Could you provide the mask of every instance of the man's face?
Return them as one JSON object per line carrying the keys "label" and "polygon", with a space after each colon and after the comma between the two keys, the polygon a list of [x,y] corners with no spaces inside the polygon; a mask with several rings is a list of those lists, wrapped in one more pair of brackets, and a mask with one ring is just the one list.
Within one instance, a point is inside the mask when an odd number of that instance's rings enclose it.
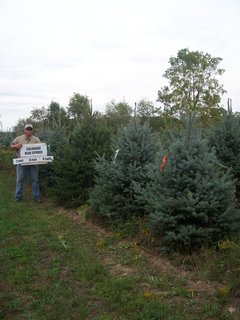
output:
{"label": "man's face", "polygon": [[33,128],[29,127],[25,129],[24,128],[24,132],[26,136],[31,136],[32,134],[32,129]]}

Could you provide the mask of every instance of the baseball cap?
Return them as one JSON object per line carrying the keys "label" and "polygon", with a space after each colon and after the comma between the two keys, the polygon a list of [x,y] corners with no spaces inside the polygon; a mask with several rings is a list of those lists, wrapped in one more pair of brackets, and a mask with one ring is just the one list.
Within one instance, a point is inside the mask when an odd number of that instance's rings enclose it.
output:
{"label": "baseball cap", "polygon": [[32,129],[33,128],[32,124],[26,124],[24,128],[24,129],[31,128]]}

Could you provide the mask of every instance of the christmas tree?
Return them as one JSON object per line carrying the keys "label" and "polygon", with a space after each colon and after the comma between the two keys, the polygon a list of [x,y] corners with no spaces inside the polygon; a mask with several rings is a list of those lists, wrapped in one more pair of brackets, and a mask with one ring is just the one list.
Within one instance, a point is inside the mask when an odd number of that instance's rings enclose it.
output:
{"label": "christmas tree", "polygon": [[96,183],[90,195],[90,201],[93,211],[100,216],[113,220],[125,220],[133,216],[143,216],[145,213],[144,202],[143,198],[139,198],[138,190],[144,188],[149,180],[147,174],[147,165],[153,161],[156,153],[156,146],[154,136],[150,128],[147,124],[141,125],[134,119],[128,126],[120,129],[112,146],[112,161],[108,161],[103,157],[99,157],[96,166],[97,175],[96,176]]}
{"label": "christmas tree", "polygon": [[89,190],[93,187],[95,171],[94,168],[94,162],[98,154],[110,153],[110,147],[111,137],[110,132],[107,127],[98,122],[98,120],[94,115],[81,120],[79,125],[76,126],[67,143],[58,147],[55,158],[54,167],[55,179],[54,194],[58,201],[68,207],[76,207],[87,202],[89,195]]}
{"label": "christmas tree", "polygon": [[149,171],[149,176],[151,180],[146,190],[145,196],[147,210],[150,214],[149,221],[149,226],[159,237],[163,246],[175,249],[191,250],[194,248],[199,248],[206,244],[210,245],[230,234],[235,230],[239,221],[239,211],[235,207],[235,187],[231,175],[220,167],[213,152],[209,151],[208,143],[202,136],[200,131],[196,127],[193,117],[190,117],[185,128],[181,133],[179,138],[170,146],[165,158],[162,162],[163,153],[159,158],[157,162]]}
{"label": "christmas tree", "polygon": [[215,148],[216,155],[219,161],[224,165],[231,169],[232,174],[236,180],[236,186],[237,196],[239,199],[240,193],[240,118],[238,114],[234,114],[231,109],[223,115],[221,122],[213,127],[210,132],[209,137],[210,146]]}

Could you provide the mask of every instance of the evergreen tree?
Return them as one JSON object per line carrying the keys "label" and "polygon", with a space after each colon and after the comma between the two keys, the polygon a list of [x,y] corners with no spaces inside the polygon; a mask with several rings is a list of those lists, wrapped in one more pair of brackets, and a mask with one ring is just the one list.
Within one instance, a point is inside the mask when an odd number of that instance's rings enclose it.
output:
{"label": "evergreen tree", "polygon": [[236,222],[239,221],[239,211],[234,207],[235,203],[235,187],[230,175],[219,167],[214,153],[209,151],[208,145],[206,140],[202,138],[201,133],[195,128],[192,120],[190,120],[178,139],[169,147],[166,164],[159,171],[159,159],[149,172],[151,182],[146,189],[145,198],[147,202],[147,209],[150,215],[149,224],[151,229],[160,237],[162,244],[166,247],[191,250],[191,249],[202,246],[206,244],[210,245],[230,234],[237,226]]}
{"label": "evergreen tree", "polygon": [[85,203],[88,199],[89,193],[89,189],[93,187],[95,170],[94,169],[94,162],[97,154],[109,153],[110,149],[110,138],[111,138],[109,130],[105,126],[100,126],[97,120],[94,116],[88,116],[81,121],[79,125],[76,126],[68,142],[57,149],[54,165],[55,181],[54,193],[59,203],[61,203],[69,207],[75,207]]}
{"label": "evergreen tree", "polygon": [[1,132],[0,130],[0,148],[5,147],[9,147],[10,144],[14,137],[14,136],[13,132],[8,131],[6,132]]}
{"label": "evergreen tree", "polygon": [[[48,151],[48,155],[54,156],[54,159],[55,157],[56,151],[58,147],[63,145],[67,140],[66,129],[64,126],[59,126],[54,129],[56,130],[50,129],[42,129],[40,127],[37,131],[37,135],[40,139],[41,141],[46,143],[47,145]],[[54,174],[55,160],[54,161],[43,166],[39,166],[39,178],[41,190],[45,195],[47,195],[51,194],[51,189],[53,188],[55,181]]]}
{"label": "evergreen tree", "polygon": [[141,126],[136,120],[132,120],[129,125],[119,130],[112,147],[112,152],[113,156],[112,161],[108,161],[103,157],[99,157],[96,166],[97,175],[96,178],[96,183],[90,195],[90,201],[93,211],[97,214],[108,219],[122,221],[134,216],[143,216],[145,213],[143,199],[138,197],[138,189],[145,187],[148,181],[147,172],[147,165],[155,160],[156,148],[155,140],[150,128],[147,124]]}
{"label": "evergreen tree", "polygon": [[236,188],[238,198],[240,193],[240,119],[239,114],[234,114],[230,109],[227,113],[226,111],[221,122],[213,127],[210,132],[209,137],[210,146],[215,148],[216,155],[219,161],[224,165],[230,168],[232,173],[236,180]]}

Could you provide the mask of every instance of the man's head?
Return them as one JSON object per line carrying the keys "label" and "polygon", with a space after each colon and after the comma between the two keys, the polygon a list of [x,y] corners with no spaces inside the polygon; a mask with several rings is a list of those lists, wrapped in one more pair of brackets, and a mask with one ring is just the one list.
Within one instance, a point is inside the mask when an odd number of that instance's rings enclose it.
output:
{"label": "man's head", "polygon": [[33,135],[32,134],[33,127],[32,124],[26,124],[24,128],[24,131],[25,135],[29,136]]}

